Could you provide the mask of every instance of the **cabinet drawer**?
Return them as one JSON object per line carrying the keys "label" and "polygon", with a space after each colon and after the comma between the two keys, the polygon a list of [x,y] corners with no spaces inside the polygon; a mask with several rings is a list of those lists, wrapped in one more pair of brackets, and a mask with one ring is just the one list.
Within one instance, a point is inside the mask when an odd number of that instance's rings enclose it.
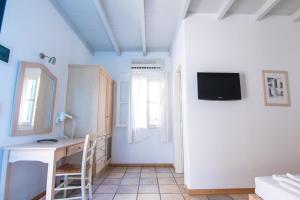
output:
{"label": "cabinet drawer", "polygon": [[96,152],[96,160],[103,159],[101,158],[105,157],[105,150],[101,149],[97,149]]}
{"label": "cabinet drawer", "polygon": [[67,156],[69,156],[83,151],[83,147],[84,143],[80,143],[80,144],[73,145],[67,148]]}

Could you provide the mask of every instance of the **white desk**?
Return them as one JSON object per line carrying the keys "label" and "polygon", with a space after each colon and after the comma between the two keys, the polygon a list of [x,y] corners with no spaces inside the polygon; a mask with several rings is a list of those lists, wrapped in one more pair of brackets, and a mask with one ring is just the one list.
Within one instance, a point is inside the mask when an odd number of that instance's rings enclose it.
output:
{"label": "white desk", "polygon": [[52,200],[54,197],[55,177],[56,169],[56,161],[64,157],[70,156],[83,150],[84,138],[78,138],[76,139],[64,139],[60,140],[56,143],[38,143],[36,142],[19,145],[12,146],[8,146],[3,148],[3,155],[1,177],[2,175],[1,182],[0,195],[0,199],[7,199],[5,195],[6,190],[5,185],[6,187],[6,180],[8,164],[13,163],[19,161],[39,161],[48,164],[47,180],[46,193],[46,200]]}

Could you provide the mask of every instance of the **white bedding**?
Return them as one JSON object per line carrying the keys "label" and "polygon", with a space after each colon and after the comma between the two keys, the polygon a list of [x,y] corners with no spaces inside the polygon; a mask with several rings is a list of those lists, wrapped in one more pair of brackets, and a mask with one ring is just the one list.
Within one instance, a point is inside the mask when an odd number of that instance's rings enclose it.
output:
{"label": "white bedding", "polygon": [[256,194],[262,198],[264,200],[300,200],[300,194],[298,194],[294,192],[288,190],[279,185],[280,184],[276,181],[270,176],[271,177],[256,177],[255,180],[255,190]]}
{"label": "white bedding", "polygon": [[273,175],[272,177],[275,181],[279,182],[279,185],[298,194],[300,194],[300,182],[297,181],[288,177],[287,175]]}

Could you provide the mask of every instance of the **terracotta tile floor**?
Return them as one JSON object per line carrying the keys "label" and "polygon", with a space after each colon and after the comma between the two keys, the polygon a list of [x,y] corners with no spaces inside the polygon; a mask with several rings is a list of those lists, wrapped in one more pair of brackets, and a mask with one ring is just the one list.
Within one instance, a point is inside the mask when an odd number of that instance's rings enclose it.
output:
{"label": "terracotta tile floor", "polygon": [[[149,167],[110,167],[105,173],[95,181],[93,188],[93,199],[96,200],[248,200],[248,195],[211,195],[189,196],[185,191],[183,186],[184,182],[183,174],[176,174],[171,168]],[[69,196],[74,196],[80,191],[75,191]]]}

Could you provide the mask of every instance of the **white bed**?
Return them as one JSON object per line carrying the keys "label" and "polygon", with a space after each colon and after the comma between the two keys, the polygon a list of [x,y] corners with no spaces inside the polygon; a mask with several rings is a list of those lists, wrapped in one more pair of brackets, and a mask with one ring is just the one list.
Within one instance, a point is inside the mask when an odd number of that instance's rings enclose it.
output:
{"label": "white bed", "polygon": [[256,177],[255,180],[255,190],[256,194],[262,198],[264,200],[300,200],[300,195],[291,191],[288,190],[279,185],[280,184],[276,181],[270,176],[268,177]]}

